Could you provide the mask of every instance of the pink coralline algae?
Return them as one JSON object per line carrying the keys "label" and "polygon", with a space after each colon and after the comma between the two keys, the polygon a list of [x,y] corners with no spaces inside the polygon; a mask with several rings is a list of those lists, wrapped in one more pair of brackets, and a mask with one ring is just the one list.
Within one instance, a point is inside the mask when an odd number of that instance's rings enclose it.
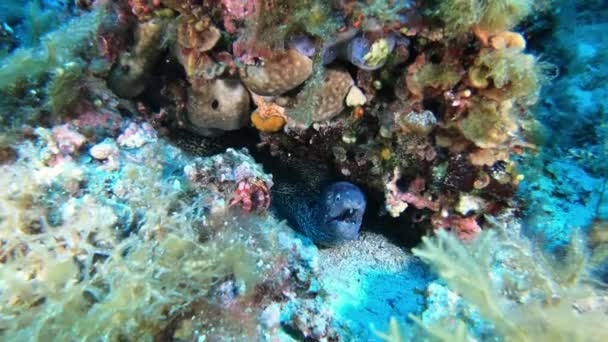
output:
{"label": "pink coralline algae", "polygon": [[53,137],[54,137],[60,152],[63,154],[72,154],[82,146],[86,142],[86,138],[81,134],[72,129],[69,125],[65,124],[65,125],[58,126],[53,128]]}
{"label": "pink coralline algae", "polygon": [[87,140],[85,136],[76,131],[74,127],[68,124],[54,127],[51,131],[43,128],[36,129],[36,134],[46,140],[46,148],[44,149],[42,159],[50,166],[55,166],[67,161],[71,161],[78,151]]}
{"label": "pink coralline algae", "polygon": [[400,178],[400,174],[397,170],[393,175],[393,179],[386,184],[386,208],[393,217],[396,217],[411,205],[418,209],[429,209],[437,212],[440,208],[439,202],[433,201],[426,197],[422,193],[425,188],[425,180],[420,177],[416,177],[410,184],[407,192],[402,192],[398,187],[397,183]]}
{"label": "pink coralline algae", "polygon": [[477,236],[481,229],[477,221],[475,216],[466,217],[462,217],[457,215],[452,215],[447,217],[443,217],[438,215],[432,219],[432,223],[435,228],[448,229],[448,228],[454,230],[458,238],[462,241],[469,241],[473,240]]}
{"label": "pink coralline algae", "polygon": [[236,33],[237,29],[235,21],[242,21],[250,16],[255,13],[255,1],[251,0],[221,0],[221,2],[223,13],[223,20],[224,26],[227,32],[232,33]]}
{"label": "pink coralline algae", "polygon": [[239,182],[235,191],[234,196],[230,203],[231,206],[241,205],[242,209],[247,213],[254,211],[264,212],[270,207],[270,194],[269,190],[264,182],[246,179]]}
{"label": "pink coralline algae", "polygon": [[118,144],[122,147],[129,148],[139,148],[147,143],[152,142],[157,140],[157,136],[156,132],[152,126],[148,123],[143,123],[139,125],[137,123],[131,122],[124,132],[120,135],[117,139]]}
{"label": "pink coralline algae", "polygon": [[264,173],[262,167],[256,163],[252,158],[233,149],[227,149],[226,153],[205,159],[197,158],[184,167],[184,172],[189,181],[191,187],[195,190],[209,194],[212,210],[224,210],[226,202],[233,207],[238,205],[247,213],[255,212],[260,213],[266,211],[270,204],[270,190],[273,185],[272,178]]}

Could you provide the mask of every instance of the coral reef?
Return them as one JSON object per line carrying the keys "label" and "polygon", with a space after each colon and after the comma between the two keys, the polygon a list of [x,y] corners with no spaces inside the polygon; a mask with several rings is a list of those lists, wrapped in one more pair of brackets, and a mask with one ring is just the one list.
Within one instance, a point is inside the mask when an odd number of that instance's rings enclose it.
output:
{"label": "coral reef", "polygon": [[[39,130],[40,142],[26,141],[17,147],[19,159],[3,166],[3,186],[1,219],[2,259],[1,265],[2,337],[9,339],[131,339],[174,338],[187,339],[205,335],[208,329],[227,329],[223,335],[241,338],[270,334],[257,328],[258,320],[250,314],[258,312],[261,318],[270,299],[282,292],[293,291],[292,301],[315,269],[300,263],[307,248],[298,245],[294,233],[271,216],[242,216],[230,207],[238,204],[248,211],[239,194],[243,182],[258,182],[268,188],[272,187],[272,179],[244,152],[230,150],[210,158],[190,159],[160,140],[144,138],[146,125],[125,121],[123,133],[90,147],[89,152],[94,158],[87,161],[87,138],[80,134],[77,126],[58,126],[49,131]],[[244,309],[249,311],[247,322],[236,327],[233,322]],[[288,276],[297,266],[302,285],[297,285]],[[331,315],[322,318],[326,329],[318,334],[330,334]],[[309,327],[304,321],[297,326],[305,333]],[[273,305],[301,305],[272,300]]]}

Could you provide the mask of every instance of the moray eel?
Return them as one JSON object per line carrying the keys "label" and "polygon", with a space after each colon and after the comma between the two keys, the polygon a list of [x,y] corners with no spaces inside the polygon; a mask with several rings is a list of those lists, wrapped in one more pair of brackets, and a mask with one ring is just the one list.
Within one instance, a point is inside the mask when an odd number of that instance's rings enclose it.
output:
{"label": "moray eel", "polygon": [[340,244],[347,241],[357,239],[361,225],[366,206],[366,199],[363,193],[358,187],[351,183],[347,182],[336,182],[327,186],[322,192],[316,203],[312,204],[311,211],[316,212],[317,220],[316,224],[310,225],[303,225],[300,229],[316,243],[324,245],[333,245]]}
{"label": "moray eel", "polygon": [[367,204],[365,196],[359,187],[349,182],[331,182],[327,180],[326,173],[311,165],[316,163],[311,161],[301,168],[289,168],[289,170],[278,170],[272,174],[276,184],[271,191],[272,206],[278,216],[287,220],[290,226],[307,236],[316,244],[324,246],[334,246],[342,244],[348,241],[357,239]]}

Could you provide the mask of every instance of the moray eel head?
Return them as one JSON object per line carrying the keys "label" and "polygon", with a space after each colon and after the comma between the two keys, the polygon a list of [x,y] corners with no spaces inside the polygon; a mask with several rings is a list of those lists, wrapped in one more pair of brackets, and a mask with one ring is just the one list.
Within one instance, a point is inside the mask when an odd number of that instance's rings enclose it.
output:
{"label": "moray eel head", "polygon": [[321,208],[323,215],[319,235],[312,238],[319,244],[330,246],[337,245],[347,241],[357,239],[366,207],[366,199],[362,191],[356,186],[347,182],[338,182],[332,184],[325,188],[320,199]]}

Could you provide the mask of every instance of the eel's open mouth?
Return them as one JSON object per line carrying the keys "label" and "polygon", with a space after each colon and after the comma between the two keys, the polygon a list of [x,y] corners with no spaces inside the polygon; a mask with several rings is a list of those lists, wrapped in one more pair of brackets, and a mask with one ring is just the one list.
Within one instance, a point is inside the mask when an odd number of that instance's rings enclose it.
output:
{"label": "eel's open mouth", "polygon": [[353,208],[345,208],[345,209],[341,211],[338,215],[335,216],[330,218],[329,222],[334,222],[341,221],[349,223],[357,223],[358,219],[356,213],[357,215],[357,209]]}

